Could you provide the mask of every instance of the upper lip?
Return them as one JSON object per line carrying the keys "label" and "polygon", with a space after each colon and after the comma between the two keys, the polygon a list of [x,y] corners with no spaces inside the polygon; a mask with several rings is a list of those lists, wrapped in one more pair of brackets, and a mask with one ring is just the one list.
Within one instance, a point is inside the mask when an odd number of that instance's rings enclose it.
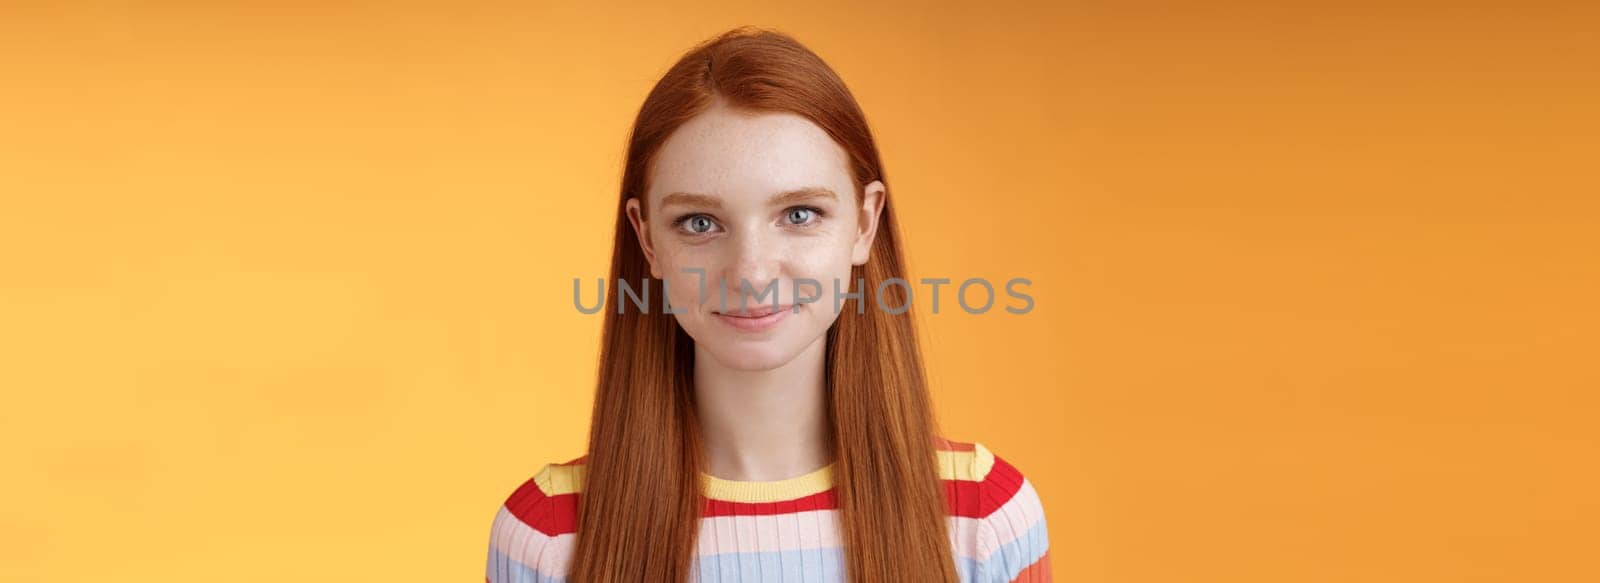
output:
{"label": "upper lip", "polygon": [[771,304],[763,304],[765,305],[749,307],[744,309],[732,309],[725,311],[715,311],[716,314],[740,317],[761,317],[772,314],[776,311],[791,309],[793,304],[781,305],[775,310]]}

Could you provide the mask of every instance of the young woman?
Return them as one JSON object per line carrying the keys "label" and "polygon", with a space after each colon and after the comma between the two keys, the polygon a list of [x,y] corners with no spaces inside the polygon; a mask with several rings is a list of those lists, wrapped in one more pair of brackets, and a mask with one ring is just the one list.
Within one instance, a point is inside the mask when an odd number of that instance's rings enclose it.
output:
{"label": "young woman", "polygon": [[506,499],[493,521],[487,569],[489,582],[998,582],[1051,580],[1044,513],[1035,490],[1019,471],[980,443],[946,440],[937,429],[909,310],[908,286],[882,284],[907,277],[886,177],[864,115],[840,78],[818,56],[785,34],[743,26],[696,46],[671,68],[648,95],[635,121],[623,172],[609,284],[622,282],[635,294],[607,293],[601,360],[587,453],[563,463],[548,463]]}

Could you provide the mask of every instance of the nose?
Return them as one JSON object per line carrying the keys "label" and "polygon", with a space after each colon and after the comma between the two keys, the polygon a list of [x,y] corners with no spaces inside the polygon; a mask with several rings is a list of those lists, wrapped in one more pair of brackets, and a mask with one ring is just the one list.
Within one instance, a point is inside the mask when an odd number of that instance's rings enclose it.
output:
{"label": "nose", "polygon": [[762,305],[772,305],[775,300],[781,305],[787,301],[777,280],[782,260],[782,247],[775,237],[757,230],[738,232],[727,249],[729,255],[723,282],[727,300],[726,309],[737,310],[740,306],[751,307]]}

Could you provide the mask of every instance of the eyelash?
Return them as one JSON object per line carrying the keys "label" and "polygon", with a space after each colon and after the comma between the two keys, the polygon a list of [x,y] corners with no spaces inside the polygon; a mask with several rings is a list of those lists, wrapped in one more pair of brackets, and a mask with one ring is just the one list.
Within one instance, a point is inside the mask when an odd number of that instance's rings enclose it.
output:
{"label": "eyelash", "polygon": [[[788,208],[784,210],[784,219],[779,220],[786,220],[788,214],[795,210],[806,210],[812,212],[815,216],[814,220],[807,224],[787,224],[787,226],[804,229],[815,227],[821,220],[827,216],[826,212],[815,206],[801,205]],[[689,236],[695,237],[709,235],[713,233],[695,233],[684,228],[685,223],[696,217],[702,216],[711,217],[705,213],[689,213],[676,218],[671,221],[671,226],[680,232]]]}

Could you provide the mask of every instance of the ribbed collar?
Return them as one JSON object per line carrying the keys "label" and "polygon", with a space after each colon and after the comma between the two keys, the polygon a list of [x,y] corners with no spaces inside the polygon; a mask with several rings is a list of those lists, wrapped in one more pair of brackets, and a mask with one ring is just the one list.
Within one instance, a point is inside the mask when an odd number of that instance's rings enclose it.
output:
{"label": "ribbed collar", "polygon": [[823,492],[832,487],[835,462],[803,475],[785,479],[770,481],[739,481],[720,478],[701,472],[701,477],[705,496],[712,499],[735,502],[753,503],[772,502],[791,500]]}

